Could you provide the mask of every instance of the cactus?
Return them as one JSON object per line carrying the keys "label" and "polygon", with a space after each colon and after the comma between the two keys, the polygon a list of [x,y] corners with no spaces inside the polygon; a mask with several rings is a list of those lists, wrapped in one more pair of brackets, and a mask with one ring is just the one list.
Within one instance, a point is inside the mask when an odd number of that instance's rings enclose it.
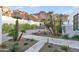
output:
{"label": "cactus", "polygon": [[13,40],[16,41],[18,40],[19,28],[19,24],[18,19],[23,19],[17,16],[12,16],[12,17],[17,19],[15,23],[14,29],[10,31],[9,36],[13,36]]}
{"label": "cactus", "polygon": [[17,40],[18,36],[18,29],[19,23],[18,25],[18,20],[16,20],[15,29],[15,42]]}
{"label": "cactus", "polygon": [[14,41],[16,41],[18,39],[18,35],[19,29],[18,30],[19,26],[18,19],[22,19],[22,18],[18,16],[14,16],[12,17],[17,19],[15,25],[15,30],[14,28],[15,33],[15,37]]}

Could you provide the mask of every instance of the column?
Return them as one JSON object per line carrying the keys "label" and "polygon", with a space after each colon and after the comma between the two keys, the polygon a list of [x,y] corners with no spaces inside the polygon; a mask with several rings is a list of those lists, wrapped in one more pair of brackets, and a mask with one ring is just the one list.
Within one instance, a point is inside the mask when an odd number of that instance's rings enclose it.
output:
{"label": "column", "polygon": [[2,12],[0,8],[0,45],[2,42]]}

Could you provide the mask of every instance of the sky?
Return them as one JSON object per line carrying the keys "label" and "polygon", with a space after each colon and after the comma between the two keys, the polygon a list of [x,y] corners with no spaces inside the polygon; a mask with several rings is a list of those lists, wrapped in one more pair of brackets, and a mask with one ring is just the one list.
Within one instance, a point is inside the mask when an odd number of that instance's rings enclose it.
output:
{"label": "sky", "polygon": [[30,14],[37,13],[41,11],[49,12],[50,11],[54,11],[54,13],[63,14],[69,14],[73,13],[76,9],[76,7],[70,6],[9,6],[11,9],[16,10],[14,9],[18,9],[28,12]]}

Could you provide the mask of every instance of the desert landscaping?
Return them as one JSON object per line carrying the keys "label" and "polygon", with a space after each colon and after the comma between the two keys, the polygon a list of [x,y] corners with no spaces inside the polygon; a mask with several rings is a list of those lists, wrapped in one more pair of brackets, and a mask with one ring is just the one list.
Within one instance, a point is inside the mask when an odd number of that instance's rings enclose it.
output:
{"label": "desert landscaping", "polygon": [[[16,9],[14,10],[9,7],[1,6],[0,9],[1,7],[2,15],[0,12],[0,37],[1,35],[0,40],[0,52],[79,52],[79,36],[78,27],[78,23],[76,23],[78,19],[78,15],[79,11],[78,11],[73,14],[72,15],[55,13],[54,11],[50,11],[46,12],[44,11],[40,11],[36,13],[33,13],[31,14],[25,11],[19,10],[21,9]],[[70,20],[73,20],[73,23],[71,23],[72,21]],[[77,15],[74,15],[75,14]]]}

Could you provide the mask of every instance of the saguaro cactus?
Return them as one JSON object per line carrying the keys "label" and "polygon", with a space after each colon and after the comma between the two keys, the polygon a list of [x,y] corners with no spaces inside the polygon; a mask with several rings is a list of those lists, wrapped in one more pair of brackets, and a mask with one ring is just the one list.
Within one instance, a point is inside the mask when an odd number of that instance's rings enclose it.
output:
{"label": "saguaro cactus", "polygon": [[18,38],[18,34],[20,33],[18,33],[19,31],[18,27],[19,29],[19,24],[18,19],[23,19],[21,17],[17,16],[12,16],[12,17],[17,19],[15,25],[15,40],[14,38],[15,42]]}
{"label": "saguaro cactus", "polygon": [[17,19],[16,21],[15,28],[15,42],[17,40],[18,36],[18,28],[19,24]]}

